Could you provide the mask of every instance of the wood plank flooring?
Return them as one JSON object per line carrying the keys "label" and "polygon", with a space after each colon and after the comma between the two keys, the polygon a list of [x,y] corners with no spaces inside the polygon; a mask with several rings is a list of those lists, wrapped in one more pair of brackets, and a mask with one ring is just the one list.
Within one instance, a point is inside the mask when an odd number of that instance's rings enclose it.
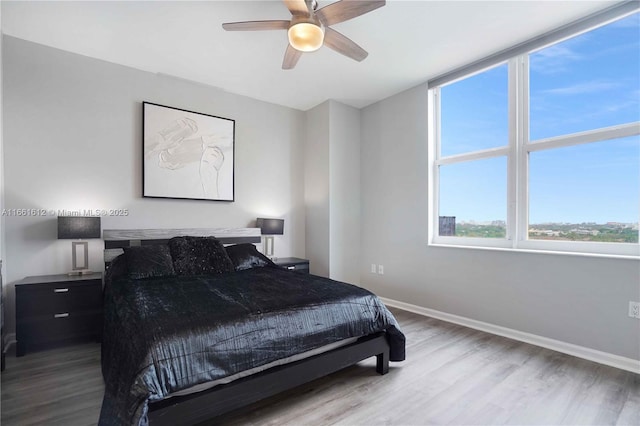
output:
{"label": "wood plank flooring", "polygon": [[[538,347],[392,308],[407,337],[407,362],[391,364],[390,373],[382,377],[375,373],[375,357],[355,366],[211,421],[205,425],[485,425],[493,424],[530,425],[640,425],[640,376]],[[97,421],[104,389],[100,371],[100,345],[85,344],[29,354],[23,358],[7,357],[7,369],[2,374],[1,424],[5,426],[20,425],[94,425]]]}

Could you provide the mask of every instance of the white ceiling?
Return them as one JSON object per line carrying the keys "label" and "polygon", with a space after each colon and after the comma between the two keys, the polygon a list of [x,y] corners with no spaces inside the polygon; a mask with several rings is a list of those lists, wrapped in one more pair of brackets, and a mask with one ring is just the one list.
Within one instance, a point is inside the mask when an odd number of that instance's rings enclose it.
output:
{"label": "white ceiling", "polygon": [[[294,70],[283,71],[281,65],[287,42],[286,31],[246,32],[225,32],[220,26],[224,22],[291,18],[282,1],[241,1],[173,2],[136,1],[130,2],[50,2],[2,1],[2,30],[5,34],[95,58],[194,81],[258,99],[306,111],[329,98],[360,108],[416,85],[440,74],[617,3],[607,1],[388,1],[385,7],[333,27],[358,43],[369,52],[369,57],[359,64],[325,47],[314,53],[304,54]],[[332,1],[320,1],[320,8]]]}

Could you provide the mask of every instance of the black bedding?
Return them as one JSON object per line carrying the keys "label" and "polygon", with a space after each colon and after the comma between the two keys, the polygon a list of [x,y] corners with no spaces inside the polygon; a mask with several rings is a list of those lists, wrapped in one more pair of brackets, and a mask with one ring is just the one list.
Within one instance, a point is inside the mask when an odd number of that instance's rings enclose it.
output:
{"label": "black bedding", "polygon": [[348,338],[364,336],[385,330],[390,346],[390,361],[404,361],[405,340],[393,316],[374,294],[358,287],[307,274],[298,274],[274,267],[264,267],[216,275],[178,276],[158,277],[136,280],[125,277],[107,281],[105,289],[105,323],[102,352],[102,365],[105,382],[105,392],[99,425],[146,425],[148,403],[163,399],[170,394],[198,384],[226,377],[246,370]]}

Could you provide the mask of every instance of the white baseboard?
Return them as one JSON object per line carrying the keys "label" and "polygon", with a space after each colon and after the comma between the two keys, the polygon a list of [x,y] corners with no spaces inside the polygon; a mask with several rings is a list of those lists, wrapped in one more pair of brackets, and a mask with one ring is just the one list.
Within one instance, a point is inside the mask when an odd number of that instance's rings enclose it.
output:
{"label": "white baseboard", "polygon": [[8,349],[14,344],[17,343],[16,337],[16,333],[10,333],[4,336],[4,353],[7,353]]}
{"label": "white baseboard", "polygon": [[497,335],[520,341],[599,363],[635,373],[640,375],[640,360],[633,359],[561,341],[512,329],[468,318],[386,298],[380,297],[384,304],[421,315],[430,317]]}

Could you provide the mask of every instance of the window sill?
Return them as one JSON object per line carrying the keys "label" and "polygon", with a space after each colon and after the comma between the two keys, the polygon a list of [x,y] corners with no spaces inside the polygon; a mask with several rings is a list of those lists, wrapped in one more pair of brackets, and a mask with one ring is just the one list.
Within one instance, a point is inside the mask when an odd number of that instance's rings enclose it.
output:
{"label": "window sill", "polygon": [[615,254],[595,253],[577,252],[534,249],[515,248],[497,247],[476,246],[436,243],[429,243],[428,247],[447,248],[466,249],[503,252],[536,254],[551,255],[555,255],[585,257],[589,257],[626,260],[640,260],[640,255],[629,255]]}

